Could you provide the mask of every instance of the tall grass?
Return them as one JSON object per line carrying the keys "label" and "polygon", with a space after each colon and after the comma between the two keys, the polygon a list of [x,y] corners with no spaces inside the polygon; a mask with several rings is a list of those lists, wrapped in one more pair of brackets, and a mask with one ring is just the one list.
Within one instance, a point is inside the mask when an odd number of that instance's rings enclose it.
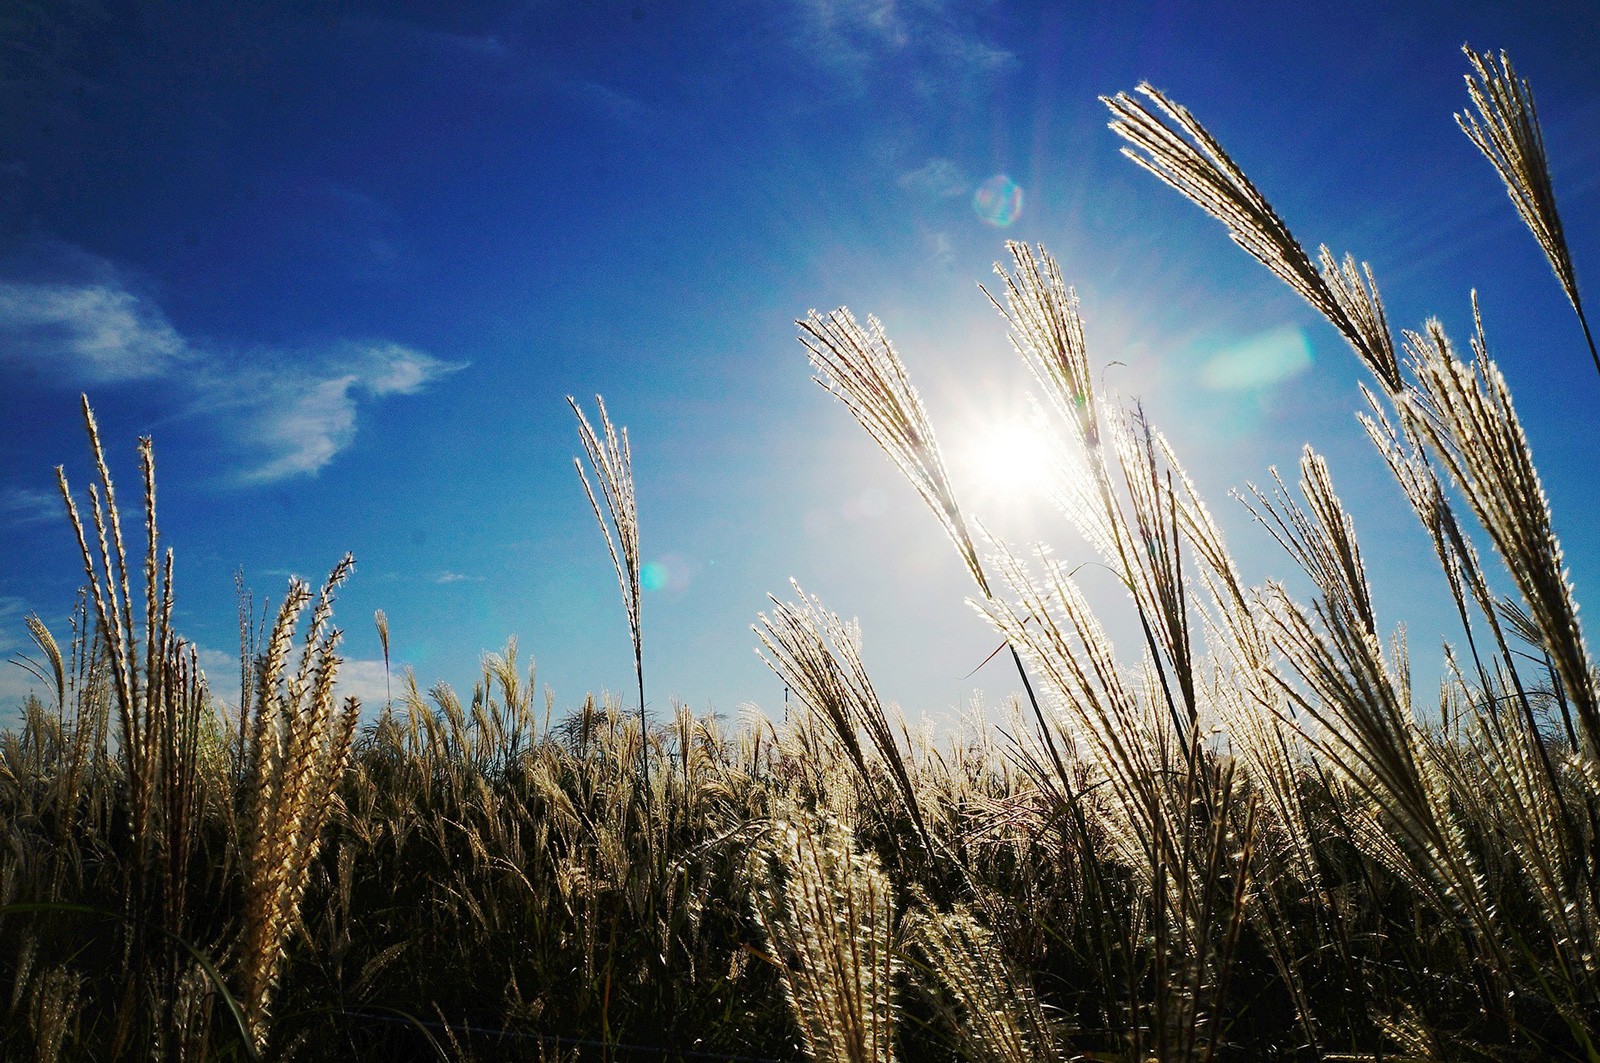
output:
{"label": "tall grass", "polygon": [[[486,657],[471,693],[422,688],[408,671],[364,729],[355,702],[338,702],[333,596],[353,563],[338,563],[318,595],[295,579],[267,625],[241,592],[241,693],[236,711],[217,700],[173,626],[173,559],[158,548],[152,447],[139,443],[146,529],[141,558],[131,558],[96,422],[83,406],[96,476],[84,510],[60,477],[87,584],[62,638],[30,618],[31,668],[45,690],[0,744],[0,1056],[23,1059],[276,1058],[995,1060],[1600,1059],[1600,691],[1551,511],[1511,396],[1479,321],[1464,356],[1436,322],[1394,334],[1372,268],[1322,247],[1313,256],[1200,121],[1148,85],[1105,101],[1132,158],[1222,221],[1231,237],[1327,318],[1372,377],[1362,393],[1364,430],[1426,532],[1462,628],[1436,698],[1419,696],[1405,639],[1378,613],[1358,531],[1329,460],[1307,448],[1297,470],[1243,496],[1310,595],[1297,598],[1282,581],[1251,587],[1177,452],[1136,406],[1098,387],[1079,300],[1047,252],[1014,244],[991,298],[1052,415],[1059,442],[1056,504],[1126,591],[1137,643],[1117,647],[1068,564],[1043,549],[995,542],[957,501],[909,372],[879,324],[838,311],[799,324],[815,368],[935,513],[973,579],[975,607],[1011,647],[1030,702],[935,741],[877,695],[857,627],[798,589],[756,620],[756,640],[799,704],[783,725],[753,713],[734,726],[681,708],[655,729],[645,711],[638,522],[627,439],[600,405],[598,431],[578,407],[583,483],[615,564],[630,628],[640,713],[591,697],[560,715],[512,644]],[[1586,330],[1528,89],[1507,62],[1469,52],[1473,139],[1499,170]]]}
{"label": "tall grass", "polygon": [[[619,581],[634,654],[641,736],[649,736],[644,686],[642,621],[641,564],[638,514],[632,479],[631,449],[625,427],[619,433],[608,416],[602,397],[595,396],[602,430],[597,434],[574,398],[567,399],[577,419],[581,444],[605,501],[604,511],[580,459],[573,462],[604,538]],[[641,740],[640,767],[643,794],[648,808],[650,794],[648,737]]]}

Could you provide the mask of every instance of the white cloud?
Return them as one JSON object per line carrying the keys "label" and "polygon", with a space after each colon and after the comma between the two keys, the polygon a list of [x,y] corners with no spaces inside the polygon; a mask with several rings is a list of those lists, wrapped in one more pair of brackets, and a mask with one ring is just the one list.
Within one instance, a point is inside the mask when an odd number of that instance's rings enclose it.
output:
{"label": "white cloud", "polygon": [[206,678],[211,694],[235,720],[239,698],[240,658],[238,651],[223,651],[198,646],[196,653],[199,665]]}
{"label": "white cloud", "polygon": [[486,577],[479,575],[471,575],[450,571],[446,571],[439,574],[433,581],[437,584],[443,585],[461,582],[483,582]]}
{"label": "white cloud", "polygon": [[356,378],[350,376],[301,384],[281,379],[274,382],[283,395],[267,398],[244,422],[259,448],[269,455],[265,461],[243,475],[248,482],[274,481],[301,474],[314,474],[327,465],[340,450],[346,449],[354,435],[356,415],[351,391]]}
{"label": "white cloud", "polygon": [[416,29],[417,37],[439,49],[456,51],[478,58],[499,58],[509,55],[511,51],[500,37],[492,34],[474,34]]}
{"label": "white cloud", "polygon": [[341,664],[335,683],[336,697],[341,699],[351,696],[359,698],[365,712],[371,713],[381,709],[386,700],[386,690],[391,689],[397,696],[404,688],[404,667],[391,663],[387,673],[382,659],[348,659]]}
{"label": "white cloud", "polygon": [[972,187],[969,180],[958,164],[951,160],[943,158],[929,158],[921,167],[901,174],[897,181],[902,188],[943,198],[950,198],[964,195]]}
{"label": "white cloud", "polygon": [[[386,672],[382,659],[356,659],[342,660],[335,678],[335,704],[341,704],[344,698],[353,696],[360,700],[365,718],[381,709],[386,699]],[[237,652],[202,648],[198,650],[199,662],[206,675],[212,695],[232,718],[237,719],[239,692],[239,656]],[[404,666],[392,663],[388,674],[393,677],[390,684],[397,698],[404,687]],[[291,660],[289,668],[295,667],[298,660]]]}
{"label": "white cloud", "polygon": [[[318,473],[355,438],[361,404],[372,399],[417,394],[435,379],[462,367],[393,342],[341,345],[327,352],[255,351],[243,356],[185,339],[169,322],[158,306],[123,285],[110,263],[64,245],[50,245],[40,257],[50,266],[93,278],[89,283],[24,283],[0,281],[0,361],[31,365],[76,387],[146,379],[169,382],[176,396],[231,437],[240,452],[239,480],[253,484]],[[39,493],[14,488],[0,498],[0,517],[23,523],[47,512]]]}
{"label": "white cloud", "polygon": [[999,70],[1011,65],[1017,59],[1013,53],[994,46],[974,35],[965,35],[952,31],[946,31],[934,35],[930,42],[931,49],[950,63],[968,71],[979,72]]}
{"label": "white cloud", "polygon": [[22,708],[30,692],[49,706],[54,706],[53,696],[39,680],[22,667],[15,664],[9,656],[0,661],[0,730],[18,729],[22,721]]}
{"label": "white cloud", "polygon": [[161,377],[193,357],[186,343],[159,311],[115,282],[85,285],[0,282],[0,360],[34,364],[85,382],[104,383]]}
{"label": "white cloud", "polygon": [[355,439],[359,400],[415,394],[432,381],[462,367],[393,343],[366,347],[353,346],[309,366],[256,367],[243,374],[217,373],[202,383],[200,402],[229,422],[254,457],[240,479],[252,483],[270,482],[300,475],[314,475],[327,465]]}
{"label": "white cloud", "polygon": [[407,22],[402,18],[353,15],[343,15],[339,20],[340,24],[359,34],[405,44],[422,51],[446,55],[455,53],[472,58],[496,58],[512,55],[512,50],[503,39],[494,34],[450,31]]}
{"label": "white cloud", "polygon": [[368,368],[360,383],[372,396],[409,395],[417,393],[432,380],[459,367],[448,365],[425,353],[390,343],[360,349],[359,358]]}
{"label": "white cloud", "polygon": [[[11,596],[0,596],[0,729],[17,726],[20,708],[28,693],[32,693],[53,705],[53,695],[30,671],[13,662],[22,654],[34,649],[24,634],[23,618],[28,610],[21,599]],[[335,683],[335,704],[352,695],[360,700],[365,718],[381,709],[386,699],[386,671],[382,659],[344,659],[339,667]],[[213,698],[228,718],[237,721],[239,695],[240,661],[238,651],[199,647],[195,651]],[[404,665],[394,664],[389,668],[394,692],[398,696],[404,685]],[[297,666],[297,657],[291,659],[290,668]]]}
{"label": "white cloud", "polygon": [[0,656],[9,656],[28,643],[24,618],[28,610],[25,601],[19,597],[8,595],[0,595]]}

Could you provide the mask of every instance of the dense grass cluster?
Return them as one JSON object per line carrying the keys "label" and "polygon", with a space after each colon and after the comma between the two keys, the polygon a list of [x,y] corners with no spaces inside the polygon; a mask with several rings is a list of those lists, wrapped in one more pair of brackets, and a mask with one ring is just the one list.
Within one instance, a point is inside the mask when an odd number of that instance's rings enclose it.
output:
{"label": "dense grass cluster", "polygon": [[[1393,335],[1371,269],[1321,248],[1314,260],[1225,152],[1186,111],[1148,87],[1107,101],[1130,156],[1224,222],[1237,242],[1324,313],[1372,374],[1364,425],[1432,541],[1464,630],[1436,704],[1416,705],[1405,643],[1380,629],[1354,529],[1323,458],[1307,449],[1297,483],[1254,492],[1250,505],[1316,590],[1304,603],[1275,583],[1250,588],[1168,442],[1132,407],[1098,392],[1075,297],[1048,256],[1017,245],[995,300],[1059,435],[1059,507],[1126,589],[1144,639],[1140,654],[1117,654],[1066,564],[985,538],[957,502],[923,408],[882,328],[839,311],[801,323],[821,383],[840,398],[929,503],[974,579],[975,602],[1009,644],[1025,691],[1006,726],[920,737],[873,691],[854,627],[799,590],[757,621],[763,653],[797,700],[782,724],[754,713],[733,727],[680,710],[663,726],[594,699],[556,719],[509,647],[488,659],[469,699],[406,679],[366,729],[353,702],[337,703],[333,595],[351,563],[338,564],[318,596],[296,581],[267,625],[244,610],[240,715],[219,711],[188,647],[171,631],[171,557],[158,554],[153,461],[144,442],[144,580],[131,579],[112,479],[84,404],[98,474],[84,522],[63,479],[88,578],[66,647],[30,620],[48,699],[27,702],[21,728],[0,739],[0,1056],[17,1059],[284,1058],[937,1060],[1600,1059],[1600,688],[1526,439],[1480,326],[1464,359],[1437,325]],[[1474,115],[1461,124],[1498,169],[1583,320],[1528,91],[1505,60],[1471,54]],[[599,489],[583,479],[618,570],[644,696],[637,529],[627,443],[601,407],[598,433],[579,411],[581,438]]]}

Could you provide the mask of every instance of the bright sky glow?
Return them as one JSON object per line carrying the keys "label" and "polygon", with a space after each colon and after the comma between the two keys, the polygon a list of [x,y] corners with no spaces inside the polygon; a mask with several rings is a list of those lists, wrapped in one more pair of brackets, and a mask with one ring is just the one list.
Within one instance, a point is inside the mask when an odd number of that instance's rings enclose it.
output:
{"label": "bright sky glow", "polygon": [[[1033,489],[1034,448],[1016,437],[1031,386],[981,292],[1008,239],[1045,243],[1081,296],[1095,372],[1171,438],[1254,581],[1285,574],[1284,557],[1228,494],[1294,465],[1305,441],[1325,452],[1363,540],[1385,626],[1408,622],[1418,674],[1437,668],[1450,610],[1421,534],[1354,421],[1361,372],[1330,327],[1229,241],[1223,229],[1121,156],[1097,97],[1152,81],[1205,121],[1303,240],[1371,261],[1397,329],[1437,316],[1464,346],[1474,288],[1539,461],[1581,602],[1600,603],[1600,502],[1593,471],[1600,389],[1569,308],[1492,172],[1450,118],[1466,105],[1460,44],[1507,50],[1533,85],[1580,287],[1600,307],[1600,26],[1592,2],[1188,5],[1165,0],[1082,6],[1019,0],[672,0],[199,4],[22,4],[0,23],[0,660],[24,651],[30,610],[62,634],[82,572],[53,484],[58,463],[81,492],[90,476],[76,396],[89,392],[124,499],[136,499],[135,436],[154,436],[165,542],[176,550],[178,629],[197,642],[224,698],[236,673],[235,571],[263,602],[277,601],[291,572],[318,581],[348,549],[358,564],[337,605],[350,690],[381,700],[384,675],[372,611],[387,611],[394,664],[469,693],[481,656],[514,635],[564,712],[591,690],[630,691],[632,653],[612,565],[571,465],[579,441],[564,397],[601,395],[632,441],[642,537],[644,653],[652,712],[780,706],[783,689],[756,657],[750,622],[793,578],[863,629],[865,658],[885,698],[947,721],[978,691],[994,705],[1016,682],[999,666],[962,679],[994,646],[964,601],[972,589],[932,517],[836,402],[811,383],[793,322],[812,307],[878,315],[910,368],[973,516],[1013,541],[1044,538],[1069,562],[1088,559]],[[0,719],[28,688],[22,669],[0,665]],[[1126,595],[1089,567],[1114,635]]]}

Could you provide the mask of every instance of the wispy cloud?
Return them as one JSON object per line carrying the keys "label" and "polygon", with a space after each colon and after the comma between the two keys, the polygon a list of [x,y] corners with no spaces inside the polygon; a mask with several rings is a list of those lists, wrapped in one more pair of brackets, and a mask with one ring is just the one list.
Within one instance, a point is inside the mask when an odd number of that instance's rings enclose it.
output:
{"label": "wispy cloud", "polygon": [[348,659],[341,664],[335,685],[336,695],[340,699],[351,696],[357,697],[367,712],[375,712],[385,704],[386,692],[392,690],[397,696],[404,687],[404,666],[392,664],[387,671],[383,659]]}
{"label": "wispy cloud", "polygon": [[963,195],[971,189],[971,183],[959,165],[950,159],[942,158],[929,158],[922,166],[901,174],[897,181],[900,187],[914,192],[944,198],[950,198]]}
{"label": "wispy cloud", "polygon": [[262,247],[271,248],[314,269],[332,272],[361,282],[380,281],[407,274],[414,266],[403,238],[401,218],[390,204],[348,183],[317,174],[290,169],[254,175],[246,182],[255,216],[272,219],[271,228],[261,233]]}
{"label": "wispy cloud", "polygon": [[919,232],[930,260],[939,266],[947,268],[954,264],[955,258],[953,243],[948,233],[941,230],[930,230],[919,227]]}
{"label": "wispy cloud", "polygon": [[949,63],[972,72],[998,71],[1016,63],[1016,56],[1009,51],[995,46],[975,35],[948,30],[932,34],[929,44],[931,51]]}
{"label": "wispy cloud", "polygon": [[27,609],[25,601],[15,596],[7,595],[0,595],[0,655],[8,656],[24,644],[24,619]]}
{"label": "wispy cloud", "polygon": [[[77,387],[157,380],[170,383],[177,398],[223,433],[238,449],[236,476],[243,483],[259,483],[318,473],[353,442],[362,405],[378,399],[415,394],[460,366],[393,342],[347,343],[322,351],[255,350],[243,353],[227,351],[183,336],[152,300],[131,290],[105,262],[69,248],[79,267],[95,274],[87,283],[0,281],[0,364],[24,365],[62,384]],[[22,520],[44,511],[42,498],[15,487],[0,499],[0,515]]]}
{"label": "wispy cloud", "polygon": [[227,423],[246,456],[240,479],[248,483],[262,483],[318,473],[353,442],[361,401],[418,393],[431,382],[462,367],[397,344],[351,345],[333,353],[299,363],[217,368],[196,382],[196,403],[219,423]]}
{"label": "wispy cloud", "polygon": [[452,50],[478,58],[500,58],[510,54],[510,49],[502,38],[493,34],[456,33],[440,31],[429,31],[416,29],[416,35],[436,48]]}
{"label": "wispy cloud", "polygon": [[[1015,63],[1013,54],[992,44],[970,24],[969,11],[982,7],[963,0],[796,0],[804,25],[799,45],[806,53],[843,72],[857,76],[889,57],[914,58],[933,75],[952,75],[959,78],[988,74]],[[930,91],[945,79],[932,75],[924,82]]]}
{"label": "wispy cloud", "polygon": [[[408,20],[402,15],[377,16],[343,16],[339,23],[363,40],[386,41],[426,60],[470,63],[479,79],[487,73],[511,74],[531,58],[526,45],[514,30],[507,35],[471,30],[449,30]],[[535,75],[539,84],[559,93],[589,110],[619,123],[632,123],[648,115],[649,109],[642,101],[604,82],[546,72]]]}
{"label": "wispy cloud", "polygon": [[646,108],[640,101],[606,84],[586,79],[573,79],[560,82],[558,86],[567,96],[619,123],[635,122],[646,114]]}
{"label": "wispy cloud", "polygon": [[58,491],[12,486],[0,491],[0,523],[12,525],[29,525],[65,520],[66,509]]}
{"label": "wispy cloud", "polygon": [[481,575],[472,575],[449,571],[444,571],[435,578],[434,583],[442,585],[463,582],[483,582],[486,578]]}
{"label": "wispy cloud", "polygon": [[194,358],[193,352],[157,308],[115,282],[81,285],[0,282],[0,362],[38,364],[88,383],[109,383],[165,376]]}
{"label": "wispy cloud", "polygon": [[406,20],[403,16],[383,16],[343,15],[338,18],[339,25],[365,41],[375,39],[402,45],[421,52],[464,56],[477,59],[501,58],[512,50],[501,36],[491,33],[446,30]]}
{"label": "wispy cloud", "polygon": [[820,57],[836,63],[854,66],[868,61],[874,53],[905,48],[911,43],[911,34],[895,0],[801,0],[801,10],[808,20],[811,33],[808,41]]}

